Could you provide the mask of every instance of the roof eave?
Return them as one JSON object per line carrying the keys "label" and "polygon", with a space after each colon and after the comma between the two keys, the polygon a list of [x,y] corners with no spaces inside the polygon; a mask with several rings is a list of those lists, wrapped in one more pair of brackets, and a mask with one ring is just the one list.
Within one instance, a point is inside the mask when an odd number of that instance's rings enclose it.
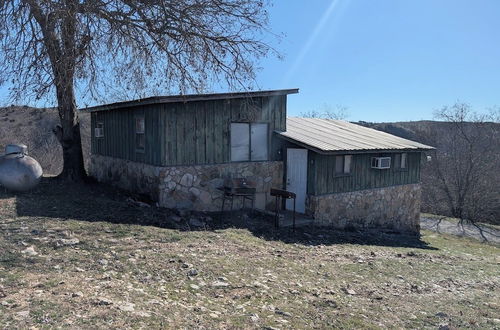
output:
{"label": "roof eave", "polygon": [[379,153],[409,152],[422,152],[436,150],[432,147],[426,148],[406,148],[372,149],[354,149],[332,150],[326,150],[315,147],[303,142],[299,141],[287,136],[279,134],[283,132],[275,131],[279,137],[310,150],[323,155],[353,154]]}
{"label": "roof eave", "polygon": [[183,103],[199,101],[214,100],[226,99],[247,98],[269,96],[278,96],[282,95],[295,94],[299,92],[298,87],[293,89],[268,90],[262,91],[240,92],[224,93],[202,94],[177,95],[171,96],[152,97],[144,99],[139,99],[131,101],[118,102],[114,103],[90,107],[80,109],[80,111],[87,112],[93,112],[127,108],[146,105],[170,103]]}

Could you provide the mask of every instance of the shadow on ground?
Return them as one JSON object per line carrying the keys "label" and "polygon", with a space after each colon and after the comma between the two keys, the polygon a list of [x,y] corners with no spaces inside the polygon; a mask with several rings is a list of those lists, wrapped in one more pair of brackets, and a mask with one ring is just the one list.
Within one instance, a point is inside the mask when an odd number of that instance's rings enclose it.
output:
{"label": "shadow on ground", "polygon": [[[274,241],[280,241],[290,244],[316,245],[353,244],[416,248],[425,249],[435,249],[416,236],[397,233],[373,231],[342,231],[321,227],[307,227],[297,228],[295,232],[290,228],[275,229],[272,216],[254,212],[214,213],[192,213],[150,206],[137,202],[142,197],[132,195],[127,192],[102,184],[68,184],[53,178],[44,178],[40,184],[35,190],[25,193],[11,193],[0,187],[0,206],[2,200],[16,198],[15,210],[10,211],[0,208],[0,216],[41,218],[55,218],[63,220],[75,220],[92,222],[101,221],[120,224],[135,224],[182,230],[222,230],[230,228],[248,229],[255,236],[265,240]],[[197,218],[198,225],[194,226],[191,220]]]}

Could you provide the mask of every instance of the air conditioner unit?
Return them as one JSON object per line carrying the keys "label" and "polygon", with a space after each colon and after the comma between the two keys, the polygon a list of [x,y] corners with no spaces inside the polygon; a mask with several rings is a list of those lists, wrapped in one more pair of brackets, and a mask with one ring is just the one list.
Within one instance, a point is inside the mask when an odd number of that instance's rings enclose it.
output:
{"label": "air conditioner unit", "polygon": [[373,157],[371,167],[377,169],[389,169],[391,165],[391,157]]}
{"label": "air conditioner unit", "polygon": [[96,138],[103,137],[104,135],[104,131],[102,127],[96,127],[94,133]]}

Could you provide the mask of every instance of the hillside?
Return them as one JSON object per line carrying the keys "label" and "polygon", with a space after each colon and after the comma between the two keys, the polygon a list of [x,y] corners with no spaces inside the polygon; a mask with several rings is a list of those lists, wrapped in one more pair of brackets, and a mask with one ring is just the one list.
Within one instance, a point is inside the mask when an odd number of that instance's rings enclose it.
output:
{"label": "hillside", "polygon": [[[56,109],[52,108],[33,108],[29,107],[9,106],[11,107],[0,108],[0,154],[4,149],[6,144],[13,143],[23,143],[28,146],[30,154],[34,156],[41,164],[45,173],[54,175],[59,173],[62,168],[62,153],[60,145],[51,130],[59,121]],[[360,122],[356,123],[369,127],[384,131],[402,137],[423,142],[427,139],[422,134],[422,132],[434,130],[447,123],[431,121],[419,121],[415,122],[376,123]],[[84,158],[87,159],[90,151],[90,118],[88,114],[80,113],[82,136],[82,140],[84,151]]]}
{"label": "hillside", "polygon": [[499,251],[497,246],[424,231],[422,238],[384,233],[356,232],[338,232],[327,229],[291,232],[286,229],[275,231],[271,219],[261,216],[234,217],[230,224],[214,215],[207,218],[202,230],[176,230],[187,215],[173,215],[154,207],[139,207],[129,202],[120,193],[102,185],[65,185],[46,179],[34,192],[16,195],[0,190],[0,328],[148,328],[273,329],[336,328],[349,329],[400,328],[498,328],[500,324],[500,280],[498,276]]}
{"label": "hillside", "polygon": [[452,195],[457,199],[460,194],[459,189],[464,189],[467,184],[465,179],[467,159],[474,159],[471,167],[473,179],[470,185],[474,187],[465,199],[469,209],[475,216],[475,220],[500,225],[500,174],[498,170],[500,166],[500,123],[487,122],[479,123],[467,122],[462,128],[472,143],[472,148],[468,149],[456,127],[454,123],[435,121],[415,121],[413,122],[376,123],[359,122],[359,124],[405,138],[417,141],[435,147],[437,151],[428,153],[432,157],[430,162],[422,162],[421,178],[423,191],[422,198],[422,211],[431,213],[451,216],[449,205],[449,200],[443,190],[437,175],[437,162],[439,161]]}
{"label": "hillside", "polygon": [[[59,122],[59,117],[55,108],[38,108],[14,106],[0,108],[0,154],[2,154],[7,144],[14,143],[20,143],[28,145],[29,154],[39,161],[45,173],[48,174],[57,175],[62,169],[62,151],[60,145],[52,131],[52,130]],[[90,129],[89,115],[85,114],[80,114],[82,139],[84,151],[84,157],[88,160],[87,156],[90,150]]]}
{"label": "hillside", "polygon": [[[448,122],[438,121],[423,120],[421,121],[395,122],[386,122],[376,123],[360,121],[355,124],[357,124],[383,131],[404,138],[417,141],[423,143],[433,144],[439,138],[439,134],[443,134],[452,128],[453,124]],[[500,128],[500,123],[487,122],[482,125],[489,127],[495,127],[498,131]]]}
{"label": "hillside", "polygon": [[[40,162],[45,173],[55,175],[62,170],[62,154],[60,145],[51,131],[58,122],[58,117],[56,109],[42,109],[12,106],[0,109],[0,154],[7,143],[23,143],[27,145],[30,153]],[[413,122],[376,123],[360,122],[356,123],[369,127],[387,132],[405,138],[417,141],[437,147],[437,152],[444,152],[444,147],[437,142],[451,129],[450,123],[434,121],[417,121]],[[451,215],[447,213],[443,193],[434,188],[435,180],[429,176],[430,167],[424,163],[422,169],[423,195],[423,212]],[[90,118],[88,114],[80,113],[84,159],[88,164],[90,148]],[[500,203],[488,203],[493,205],[487,209],[489,219],[483,219],[483,221],[500,224]],[[496,175],[490,180],[492,185],[487,188],[500,196],[500,178]],[[500,168],[500,157],[496,158],[496,163],[492,164],[493,168]],[[500,124],[488,123],[484,125],[494,125],[500,133]],[[500,141],[498,141],[498,150],[500,150]]]}

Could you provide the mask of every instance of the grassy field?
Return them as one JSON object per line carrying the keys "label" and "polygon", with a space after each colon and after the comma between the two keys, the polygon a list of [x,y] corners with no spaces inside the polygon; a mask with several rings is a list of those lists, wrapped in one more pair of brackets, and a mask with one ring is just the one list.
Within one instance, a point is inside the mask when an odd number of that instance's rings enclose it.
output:
{"label": "grassy field", "polygon": [[46,180],[35,192],[16,195],[0,190],[0,328],[50,328],[58,326],[72,328],[295,328],[430,328],[445,327],[500,328],[500,247],[471,240],[425,232],[420,239],[409,236],[353,232],[347,233],[318,229],[291,233],[287,230],[275,231],[264,216],[253,220],[236,218],[233,222],[213,215],[205,230],[188,231],[180,215],[153,207],[139,207],[119,191],[95,185],[70,187]]}

